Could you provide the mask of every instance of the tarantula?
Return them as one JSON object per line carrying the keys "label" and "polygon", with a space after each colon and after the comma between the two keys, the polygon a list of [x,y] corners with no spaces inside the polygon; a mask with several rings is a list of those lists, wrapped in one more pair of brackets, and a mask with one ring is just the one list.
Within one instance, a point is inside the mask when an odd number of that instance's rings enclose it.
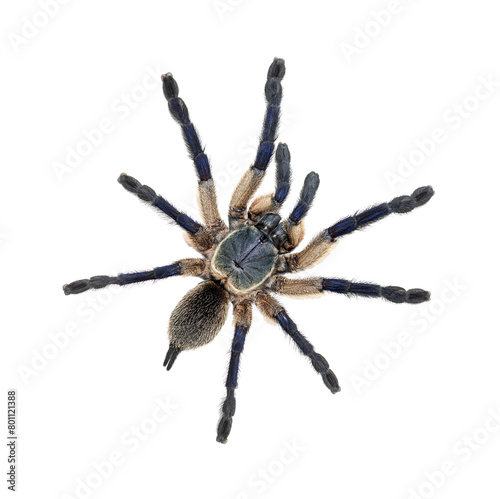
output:
{"label": "tarantula", "polygon": [[312,296],[328,291],[342,294],[381,297],[395,303],[420,303],[430,299],[430,293],[421,289],[410,289],[328,278],[293,279],[284,276],[310,268],[333,249],[339,238],[394,213],[407,213],[428,202],[435,192],[430,186],[418,188],[409,196],[398,197],[389,202],[376,205],[339,221],[316,236],[302,251],[291,253],[304,238],[304,219],[311,206],[319,185],[319,177],[314,171],[307,175],[296,206],[284,221],[278,213],[290,190],[290,151],[285,143],[278,144],[276,151],[276,187],[274,193],[259,197],[248,205],[262,181],[273,154],[279,119],[285,65],[283,59],[274,59],[268,71],[265,93],[267,108],[255,162],[244,174],[232,196],[229,209],[229,226],[223,221],[218,211],[215,189],[208,160],[183,100],[178,95],[178,86],[170,72],[162,76],[163,90],[172,116],[178,122],[198,176],[199,201],[203,225],[178,210],[150,187],[125,174],[121,174],[118,181],[124,188],[169,217],[186,232],[186,242],[201,254],[203,258],[188,258],[149,271],[118,275],[113,277],[101,275],[73,282],[62,287],[66,295],[81,293],[90,289],[98,289],[112,284],[123,285],[181,275],[201,277],[202,282],[186,294],[172,312],[168,332],[170,343],[163,366],[170,370],[180,352],[197,348],[212,341],[225,323],[230,301],[233,306],[235,332],[232,344],[226,385],[227,395],[221,406],[221,415],[217,430],[217,442],[227,443],[236,407],[235,392],[237,382],[239,361],[251,323],[253,303],[270,320],[277,323],[309,360],[332,393],[340,391],[338,380],[324,357],[317,353],[273,294],[292,296]]}

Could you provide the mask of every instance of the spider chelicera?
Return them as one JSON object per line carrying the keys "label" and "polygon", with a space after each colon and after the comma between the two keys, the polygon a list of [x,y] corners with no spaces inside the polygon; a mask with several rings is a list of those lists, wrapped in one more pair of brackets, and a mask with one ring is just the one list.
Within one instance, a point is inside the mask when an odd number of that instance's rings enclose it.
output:
{"label": "spider chelicera", "polygon": [[162,76],[163,90],[173,117],[181,126],[184,139],[195,166],[199,181],[199,201],[203,225],[178,210],[151,188],[124,173],[117,179],[124,188],[169,217],[186,232],[188,244],[201,254],[203,258],[188,258],[149,271],[113,276],[97,276],[73,282],[63,287],[65,294],[76,294],[92,289],[98,289],[112,284],[123,285],[181,275],[200,277],[203,281],[185,295],[173,311],[169,323],[169,348],[163,365],[170,370],[180,352],[197,348],[212,341],[226,321],[230,302],[233,306],[235,332],[232,344],[226,385],[227,395],[221,407],[221,415],[217,430],[217,442],[227,442],[236,408],[235,391],[237,383],[239,361],[250,326],[253,304],[270,320],[276,322],[306,356],[332,393],[340,391],[338,381],[324,357],[317,353],[273,295],[312,296],[328,291],[342,294],[384,298],[395,303],[419,303],[429,300],[431,293],[421,290],[327,278],[292,279],[284,276],[310,268],[333,249],[339,238],[394,213],[407,213],[429,201],[435,192],[430,186],[418,188],[411,195],[398,197],[387,203],[378,204],[334,224],[319,234],[302,251],[291,253],[304,238],[304,219],[312,203],[319,185],[319,177],[314,171],[307,175],[296,206],[284,221],[278,213],[290,190],[290,153],[286,144],[279,143],[276,150],[276,187],[274,193],[259,197],[247,206],[261,183],[274,151],[282,94],[281,81],[285,73],[284,59],[275,59],[269,68],[265,88],[267,107],[259,146],[254,164],[246,171],[232,195],[229,210],[229,226],[222,220],[218,210],[215,189],[209,162],[190,118],[184,101],[178,97],[178,86],[170,72]]}

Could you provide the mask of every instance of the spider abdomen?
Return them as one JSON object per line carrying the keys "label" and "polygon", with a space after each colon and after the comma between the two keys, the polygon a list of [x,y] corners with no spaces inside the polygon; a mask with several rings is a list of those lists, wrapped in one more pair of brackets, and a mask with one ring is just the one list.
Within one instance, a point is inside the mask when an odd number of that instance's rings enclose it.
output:
{"label": "spider abdomen", "polygon": [[171,315],[169,323],[169,337],[173,347],[178,350],[186,350],[198,348],[212,341],[225,323],[229,306],[229,296],[226,290],[213,281],[208,280],[202,282],[188,292],[177,305]]}
{"label": "spider abdomen", "polygon": [[255,288],[265,281],[273,272],[278,252],[274,245],[260,230],[253,226],[247,226],[231,233],[219,244],[212,261],[213,268],[223,276],[232,290],[240,293],[247,292]]}

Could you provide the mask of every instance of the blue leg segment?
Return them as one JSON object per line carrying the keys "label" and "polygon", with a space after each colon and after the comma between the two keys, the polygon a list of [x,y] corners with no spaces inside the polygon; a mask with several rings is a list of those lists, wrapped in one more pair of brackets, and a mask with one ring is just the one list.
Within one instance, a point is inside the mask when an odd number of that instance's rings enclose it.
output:
{"label": "blue leg segment", "polygon": [[217,441],[221,443],[226,443],[232,426],[232,419],[235,413],[236,408],[235,391],[237,384],[239,364],[240,356],[243,350],[245,340],[249,327],[246,325],[237,324],[232,344],[231,353],[226,384],[227,395],[222,405],[221,412],[221,417],[218,425],[217,434]]}
{"label": "blue leg segment", "polygon": [[157,195],[155,191],[148,186],[142,184],[134,178],[122,173],[117,181],[127,190],[138,196],[142,200],[150,204],[168,216],[178,225],[191,234],[195,234],[203,227],[198,223],[196,222],[187,215],[179,211],[172,205],[162,197]]}
{"label": "blue leg segment", "polygon": [[237,382],[239,363],[240,356],[243,350],[246,336],[249,327],[241,325],[236,325],[235,333],[232,344],[231,355],[226,383],[226,388],[231,388],[235,389],[237,386]]}
{"label": "blue leg segment", "polygon": [[195,234],[200,229],[201,225],[193,220],[187,215],[185,213],[179,212],[176,208],[163,198],[159,195],[152,204],[157,208],[175,221],[178,225],[191,234]]}
{"label": "blue leg segment", "polygon": [[325,358],[316,352],[315,351],[313,346],[298,330],[297,326],[284,309],[280,308],[279,312],[275,315],[275,319],[281,327],[291,338],[296,344],[304,355],[310,359],[314,368],[322,377],[325,384],[329,389],[334,394],[340,391],[340,387],[337,379],[334,373],[329,369],[329,365]]}
{"label": "blue leg segment", "polygon": [[282,90],[281,81],[285,74],[285,64],[283,59],[275,59],[269,68],[265,88],[265,96],[268,104],[262,130],[260,142],[254,165],[257,170],[265,171],[273,154],[280,113],[280,106],[282,98]]}
{"label": "blue leg segment", "polygon": [[182,267],[180,261],[170,265],[156,268],[150,271],[125,274],[120,274],[117,276],[95,276],[88,279],[79,280],[63,286],[64,293],[67,295],[81,293],[91,289],[100,289],[112,284],[123,286],[124,285],[153,280],[164,279],[173,276],[182,275]]}
{"label": "blue leg segment", "polygon": [[184,101],[178,97],[179,91],[177,83],[171,74],[168,73],[162,76],[164,94],[168,102],[169,109],[171,114],[181,127],[186,146],[193,161],[200,181],[205,181],[212,178],[210,166],[208,158],[204,151],[195,128],[190,119],[188,109]]}
{"label": "blue leg segment", "polygon": [[434,190],[429,186],[417,188],[410,196],[401,196],[394,199],[388,203],[384,203],[370,208],[353,216],[341,220],[326,230],[332,240],[345,235],[359,229],[361,229],[375,222],[384,218],[391,213],[409,213],[414,209],[427,203],[434,194]]}
{"label": "blue leg segment", "polygon": [[298,224],[307,214],[311,206],[319,186],[319,175],[314,172],[310,172],[307,176],[300,194],[299,200],[297,204],[289,217],[289,221],[294,224]]}
{"label": "blue leg segment", "polygon": [[375,284],[354,282],[341,279],[322,279],[321,284],[322,290],[343,294],[352,295],[358,295],[369,297],[380,297],[385,299],[394,303],[404,303],[417,304],[430,300],[430,292],[418,288],[407,290],[401,287],[393,286],[388,286],[384,287]]}
{"label": "blue leg segment", "polygon": [[290,186],[291,171],[290,166],[291,156],[287,145],[283,143],[279,143],[277,147],[275,158],[276,160],[276,189],[273,197],[275,204],[279,205],[283,204],[289,194]]}

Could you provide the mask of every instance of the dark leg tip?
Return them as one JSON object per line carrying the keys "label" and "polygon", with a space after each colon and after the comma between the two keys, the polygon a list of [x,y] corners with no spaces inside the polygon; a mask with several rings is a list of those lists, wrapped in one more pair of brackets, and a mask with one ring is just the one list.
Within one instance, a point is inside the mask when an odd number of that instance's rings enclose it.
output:
{"label": "dark leg tip", "polygon": [[417,189],[413,192],[411,196],[401,196],[394,199],[388,203],[391,211],[397,213],[408,213],[416,208],[421,206],[427,203],[431,199],[434,194],[434,191],[431,186],[425,186]]}
{"label": "dark leg tip", "polygon": [[141,184],[138,180],[132,177],[122,173],[118,179],[118,182],[128,191],[138,196],[142,200],[151,203],[157,198],[156,193],[153,189],[146,185]]}
{"label": "dark leg tip", "polygon": [[325,374],[321,375],[323,376],[323,380],[325,384],[332,393],[333,394],[339,393],[341,389],[340,387],[337,379],[334,373],[330,370],[328,370]]}
{"label": "dark leg tip", "polygon": [[306,177],[304,184],[303,190],[303,194],[307,202],[311,202],[315,194],[318,189],[320,183],[320,179],[319,175],[315,172],[310,172]]}
{"label": "dark leg tip", "polygon": [[279,58],[275,58],[269,68],[268,73],[268,79],[273,78],[277,78],[280,80],[284,77],[285,73],[285,63],[284,59]]}
{"label": "dark leg tip", "polygon": [[228,418],[224,416],[223,416],[218,424],[217,435],[216,441],[223,444],[227,443],[228,437],[231,430],[232,424],[232,418]]}
{"label": "dark leg tip", "polygon": [[417,304],[425,302],[430,300],[431,294],[430,292],[420,289],[410,289],[407,293],[407,298],[406,302],[412,304]]}
{"label": "dark leg tip", "polygon": [[217,431],[217,441],[221,443],[226,443],[232,426],[232,419],[235,413],[236,409],[236,401],[234,391],[235,391],[234,387],[227,387],[227,394],[226,398],[223,403],[221,409],[221,415],[218,426]]}
{"label": "dark leg tip", "polygon": [[118,182],[122,184],[131,182],[136,179],[134,179],[125,173],[121,173],[118,179]]}
{"label": "dark leg tip", "polygon": [[331,369],[329,369],[329,365],[326,359],[319,353],[315,352],[310,355],[310,359],[315,370],[320,373],[324,382],[327,387],[333,394],[338,393],[341,389],[338,382],[337,378]]}
{"label": "dark leg tip", "polygon": [[413,198],[414,198],[416,202],[416,206],[421,206],[425,204],[431,199],[435,192],[431,186],[425,186],[417,189],[413,192],[412,197]]}
{"label": "dark leg tip", "polygon": [[289,163],[291,159],[291,157],[289,149],[286,143],[279,143],[276,150],[276,155],[275,155],[277,163],[285,162]]}
{"label": "dark leg tip", "polygon": [[172,73],[167,73],[162,76],[163,90],[165,98],[169,100],[173,98],[178,97],[179,89],[176,81],[173,77]]}
{"label": "dark leg tip", "polygon": [[90,283],[88,279],[84,279],[76,281],[64,285],[63,288],[65,295],[78,294],[88,290],[90,287],[89,285]]}
{"label": "dark leg tip", "polygon": [[430,292],[417,288],[406,291],[404,288],[393,286],[389,286],[381,289],[381,295],[386,299],[394,303],[405,303],[416,304],[431,300],[430,299]]}
{"label": "dark leg tip", "polygon": [[381,293],[382,297],[394,303],[404,303],[406,300],[406,291],[404,288],[395,286],[388,286],[381,289]]}
{"label": "dark leg tip", "polygon": [[127,190],[131,192],[136,192],[138,188],[142,186],[142,184],[134,178],[124,173],[123,173],[118,177],[118,182]]}
{"label": "dark leg tip", "polygon": [[415,209],[418,206],[414,197],[405,195],[406,196],[401,196],[394,199],[388,203],[389,207],[392,212],[401,214],[408,213]]}

